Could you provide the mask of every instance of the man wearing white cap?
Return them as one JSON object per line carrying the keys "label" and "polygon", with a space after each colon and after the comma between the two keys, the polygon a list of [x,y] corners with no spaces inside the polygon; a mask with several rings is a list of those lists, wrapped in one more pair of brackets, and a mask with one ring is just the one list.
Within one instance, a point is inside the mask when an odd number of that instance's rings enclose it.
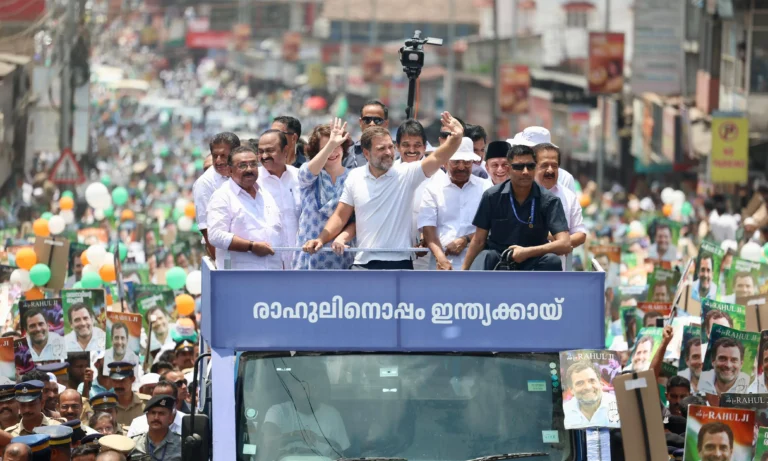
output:
{"label": "man wearing white cap", "polygon": [[[539,144],[547,143],[552,145],[557,148],[558,146],[552,144],[550,131],[543,127],[534,126],[525,128],[522,132],[516,134],[514,138],[506,139],[510,145],[523,145],[533,147]],[[570,173],[559,167],[558,176],[558,184],[576,193],[574,177]]]}
{"label": "man wearing white cap", "polygon": [[472,221],[479,205],[483,192],[490,187],[490,182],[472,174],[473,162],[479,161],[480,157],[474,152],[472,138],[464,137],[458,150],[450,159],[447,165],[447,175],[440,175],[429,181],[422,198],[418,219],[418,226],[424,236],[425,241],[432,254],[429,264],[429,269],[448,270],[459,270],[466,254],[466,249],[475,231]]}

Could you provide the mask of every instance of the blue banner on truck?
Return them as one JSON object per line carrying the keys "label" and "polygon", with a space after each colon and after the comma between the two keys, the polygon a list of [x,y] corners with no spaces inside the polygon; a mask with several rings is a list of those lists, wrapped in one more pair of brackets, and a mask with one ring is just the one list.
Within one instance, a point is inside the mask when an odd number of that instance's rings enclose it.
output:
{"label": "blue banner on truck", "polygon": [[545,352],[578,349],[598,349],[604,346],[604,273],[595,272],[534,273],[530,272],[346,271],[226,271],[213,269],[203,263],[203,334],[211,347],[235,350],[452,351]]}

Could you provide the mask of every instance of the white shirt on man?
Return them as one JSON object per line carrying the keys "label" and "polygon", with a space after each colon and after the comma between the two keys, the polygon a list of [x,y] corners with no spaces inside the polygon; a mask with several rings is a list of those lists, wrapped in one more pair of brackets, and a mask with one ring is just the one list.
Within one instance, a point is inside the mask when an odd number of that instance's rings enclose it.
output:
{"label": "white shirt on man", "polygon": [[[720,395],[715,386],[715,382],[716,378],[715,374],[715,370],[708,370],[701,373],[699,381],[698,389],[700,393],[716,395]],[[750,375],[740,371],[736,379],[729,389],[726,390],[722,393],[747,393],[750,383]]]}
{"label": "white shirt on man", "polygon": [[83,349],[77,339],[76,333],[74,330],[64,336],[66,347],[68,352],[100,351],[105,350],[106,333],[100,328],[93,325],[91,338],[85,349],[84,347]]}
{"label": "white shirt on man", "polygon": [[258,187],[255,199],[231,179],[212,195],[208,208],[209,225],[208,232],[209,241],[216,249],[216,264],[218,269],[226,269],[226,260],[229,256],[232,269],[269,270],[283,270],[283,262],[278,252],[272,256],[261,257],[249,252],[232,252],[228,250],[234,236],[251,241],[268,243],[273,247],[283,246],[279,207],[269,192],[264,188]]}
{"label": "white shirt on man", "polygon": [[312,431],[321,441],[325,438],[338,444],[343,452],[351,445],[342,419],[337,409],[323,403],[316,404],[314,414],[305,414],[296,410],[296,406],[289,401],[274,405],[268,409],[264,419],[264,423],[271,423],[276,425],[280,430],[282,434],[288,434],[298,431]]}
{"label": "white shirt on man", "polygon": [[561,168],[559,168],[558,175],[558,184],[561,185],[575,194],[576,194],[575,184],[575,180],[572,174]]}
{"label": "white shirt on man", "polygon": [[64,360],[67,356],[64,337],[55,333],[49,332],[47,342],[40,354],[37,354],[32,346],[30,336],[27,334],[27,341],[33,362]]}
{"label": "white shirt on man", "polygon": [[600,405],[591,418],[587,418],[581,411],[578,400],[574,397],[563,403],[564,417],[564,424],[566,428],[572,429],[577,428],[600,427],[619,427],[619,417],[616,397],[612,394],[603,391],[601,399]]}
{"label": "white shirt on man", "polygon": [[205,230],[208,228],[207,221],[207,207],[213,194],[220,186],[226,182],[228,178],[219,174],[214,167],[211,167],[206,171],[197,179],[193,185],[193,197],[196,213],[195,217],[200,230]]}
{"label": "white shirt on man", "polygon": [[[488,181],[471,174],[469,181],[460,187],[453,183],[446,173],[430,180],[423,194],[418,217],[418,228],[423,231],[424,227],[429,226],[436,227],[439,240],[443,249],[450,243],[456,239],[474,233],[476,228],[472,224],[484,191],[489,188]],[[454,270],[459,270],[466,255],[466,248],[460,255],[446,255]],[[437,266],[434,255],[430,254],[429,268],[433,269]]]}
{"label": "white shirt on man", "polygon": [[[563,207],[569,229],[569,234],[572,235],[578,233],[587,233],[587,230],[583,223],[582,208],[576,194],[558,182],[553,188],[548,190],[559,198]],[[566,256],[560,256],[564,272],[566,269]]]}
{"label": "white shirt on man", "polygon": [[[370,166],[355,169],[350,172],[345,183],[340,202],[354,207],[356,219],[356,234],[359,248],[411,248],[412,242],[413,202],[418,186],[429,178],[425,175],[420,162],[394,164],[386,173],[377,178],[370,172]],[[393,261],[411,260],[411,253],[405,253],[360,251],[355,258],[355,264],[365,264],[374,260]]]}
{"label": "white shirt on man", "polygon": [[[261,165],[258,170],[258,178],[257,182],[262,189],[266,189],[274,199],[277,204],[280,214],[280,220],[282,228],[282,238],[284,246],[297,246],[298,225],[301,212],[301,203],[300,188],[298,180],[298,169],[288,164],[286,170],[280,177],[272,174]],[[292,262],[295,256],[293,252],[282,252],[276,254],[283,259],[286,268],[292,267]]]}

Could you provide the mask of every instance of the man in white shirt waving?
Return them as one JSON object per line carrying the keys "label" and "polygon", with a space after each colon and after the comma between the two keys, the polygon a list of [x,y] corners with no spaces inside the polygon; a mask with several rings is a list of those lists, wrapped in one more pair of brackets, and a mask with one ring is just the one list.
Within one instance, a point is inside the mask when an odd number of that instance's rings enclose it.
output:
{"label": "man in white shirt waving", "polygon": [[[258,172],[258,185],[267,191],[274,199],[278,206],[280,222],[282,226],[282,240],[286,246],[296,246],[297,242],[298,226],[301,210],[301,204],[300,189],[298,179],[298,169],[288,163],[289,159],[293,154],[288,138],[281,130],[271,129],[264,132],[260,137],[258,143],[258,155],[261,162]],[[284,252],[278,256],[283,260],[284,269],[291,268],[294,257],[293,252]]]}
{"label": "man in white shirt waving", "polygon": [[[350,172],[337,208],[317,238],[309,242],[311,251],[317,251],[339,234],[354,212],[356,216],[358,247],[365,249],[392,248],[410,248],[412,239],[412,211],[415,192],[419,185],[438,171],[457,150],[462,140],[463,130],[461,123],[445,111],[441,117],[444,130],[449,133],[448,140],[431,155],[417,162],[394,164],[394,145],[387,129],[378,126],[367,128],[360,139],[363,152],[368,161],[368,165]],[[364,251],[357,253],[353,269],[361,270],[372,269],[413,269],[412,255],[406,252],[387,252]]]}
{"label": "man in white shirt waving", "polygon": [[[561,200],[569,230],[571,246],[575,248],[586,243],[586,228],[583,224],[582,209],[578,199],[574,193],[559,182],[560,151],[556,146],[550,143],[543,143],[535,146],[533,150],[536,154],[537,164],[535,178],[537,183],[556,195]],[[567,270],[566,263],[566,256],[560,256],[563,266],[563,270]]]}
{"label": "man in white shirt waving", "polygon": [[424,239],[432,254],[429,264],[429,269],[448,270],[460,270],[466,252],[466,248],[476,230],[472,223],[484,191],[491,186],[491,182],[472,174],[473,163],[481,159],[473,150],[473,141],[465,136],[458,150],[450,159],[447,166],[448,175],[439,175],[429,182],[423,194],[418,217],[418,226],[424,234]]}
{"label": "man in white shirt waving", "polygon": [[259,164],[257,156],[252,147],[242,145],[231,152],[229,158],[232,175],[230,179],[212,195],[208,208],[208,218],[210,225],[208,234],[210,243],[216,248],[216,264],[218,269],[226,269],[226,259],[231,260],[231,269],[278,270],[283,268],[282,259],[274,253],[273,246],[282,246],[282,232],[278,205],[265,188],[259,188],[256,182],[259,174]]}
{"label": "man in white shirt waving", "polygon": [[214,249],[209,241],[207,232],[208,226],[207,212],[208,204],[213,194],[220,186],[226,182],[230,174],[228,162],[228,155],[231,150],[240,146],[240,140],[234,133],[224,132],[214,136],[209,145],[213,167],[206,170],[195,182],[193,186],[193,197],[196,213],[196,218],[199,229],[204,237],[209,256],[214,257]]}

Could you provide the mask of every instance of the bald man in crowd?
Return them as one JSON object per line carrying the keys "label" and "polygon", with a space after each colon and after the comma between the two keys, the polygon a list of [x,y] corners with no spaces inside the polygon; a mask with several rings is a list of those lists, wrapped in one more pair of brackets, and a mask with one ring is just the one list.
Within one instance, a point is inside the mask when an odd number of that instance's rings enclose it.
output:
{"label": "bald man in crowd", "polygon": [[11,443],[7,445],[3,453],[2,460],[7,461],[30,461],[32,453],[30,447],[24,444],[20,443]]}

